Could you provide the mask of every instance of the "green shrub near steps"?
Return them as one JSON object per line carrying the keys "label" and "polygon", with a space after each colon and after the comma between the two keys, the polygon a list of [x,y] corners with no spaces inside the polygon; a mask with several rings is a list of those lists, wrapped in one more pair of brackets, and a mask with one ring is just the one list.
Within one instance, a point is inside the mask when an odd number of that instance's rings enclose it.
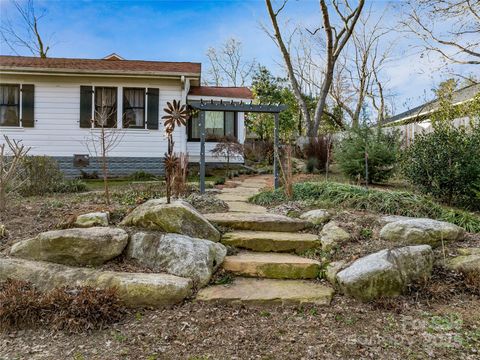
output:
{"label": "green shrub near steps", "polygon": [[[470,232],[480,232],[480,217],[473,213],[443,206],[433,201],[428,197],[404,191],[385,191],[370,189],[352,185],[329,182],[306,182],[293,184],[293,201],[304,201],[317,206],[327,207],[348,208],[358,210],[365,210],[382,214],[398,215],[416,217],[426,217],[450,222],[459,226]],[[287,201],[282,188],[275,191],[264,191],[251,197],[249,201],[255,204],[265,206],[274,206]]]}

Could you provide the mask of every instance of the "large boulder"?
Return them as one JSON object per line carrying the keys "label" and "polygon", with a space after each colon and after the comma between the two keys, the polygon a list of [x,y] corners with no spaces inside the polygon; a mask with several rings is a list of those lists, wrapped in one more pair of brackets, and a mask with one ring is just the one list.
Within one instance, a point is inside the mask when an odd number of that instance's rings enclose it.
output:
{"label": "large boulder", "polygon": [[451,258],[447,261],[446,266],[448,269],[464,273],[468,273],[477,274],[477,276],[480,276],[480,254],[473,254],[469,255],[464,255]]}
{"label": "large boulder", "polygon": [[417,219],[401,220],[392,222],[385,225],[380,232],[380,237],[385,240],[400,244],[410,245],[421,244],[427,244],[433,247],[440,246],[442,242],[456,241],[462,239],[464,235],[464,230],[460,227],[450,223],[424,218],[419,218]]}
{"label": "large boulder", "polygon": [[369,301],[377,298],[384,297],[395,296],[401,294],[410,283],[417,281],[423,281],[430,277],[433,265],[433,253],[430,245],[421,245],[417,246],[409,246],[392,250],[386,249],[359,259],[345,269],[339,272],[336,277],[339,286],[345,294],[352,296],[363,301]]}
{"label": "large boulder", "polygon": [[108,226],[109,224],[109,214],[106,212],[95,212],[91,213],[84,214],[77,216],[76,220],[74,224],[77,227],[85,228],[89,227],[100,226]]}
{"label": "large boulder", "polygon": [[50,263],[8,258],[0,258],[0,282],[9,279],[16,279],[30,282],[39,289],[45,291],[58,287],[67,286],[71,287],[80,286],[89,286],[104,289],[114,287],[120,300],[127,306],[134,307],[152,306],[157,307],[179,303],[192,294],[192,280],[167,274],[139,273],[130,273],[107,271],[102,271],[86,268],[76,268]]}
{"label": "large boulder", "polygon": [[148,267],[156,271],[163,271],[174,275],[191,278],[197,286],[203,287],[207,285],[214,271],[222,264],[227,252],[224,245],[210,241],[177,234],[159,234],[140,232],[133,235],[127,250],[127,256]]}
{"label": "large boulder", "polygon": [[343,243],[347,242],[350,238],[350,234],[344,230],[335,222],[331,221],[325,225],[320,233],[320,239],[322,246],[322,250],[329,251]]}
{"label": "large boulder", "polygon": [[13,256],[33,260],[39,260],[74,266],[99,265],[120,255],[126,246],[128,241],[128,235],[124,230],[116,228],[96,227],[82,229],[76,228],[44,232],[33,238],[15,243],[12,247],[10,253]]}
{"label": "large boulder", "polygon": [[130,214],[126,216],[120,225],[131,226],[153,230],[159,230],[170,233],[176,233],[214,241],[219,241],[221,236],[220,232],[201,214],[189,204],[183,201],[174,201],[170,204],[167,204],[165,199],[154,199],[148,201],[134,209]]}
{"label": "large boulder", "polygon": [[327,210],[321,209],[314,209],[316,210],[311,210],[304,213],[300,216],[301,219],[306,220],[310,222],[315,225],[320,225],[324,224],[330,220],[331,216],[331,215]]}

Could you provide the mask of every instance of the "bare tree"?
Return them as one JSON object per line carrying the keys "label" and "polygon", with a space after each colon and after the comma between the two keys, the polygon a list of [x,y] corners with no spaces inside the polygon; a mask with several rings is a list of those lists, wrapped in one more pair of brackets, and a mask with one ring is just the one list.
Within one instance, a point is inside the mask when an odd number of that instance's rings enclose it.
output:
{"label": "bare tree", "polygon": [[377,120],[381,122],[384,118],[386,106],[385,101],[385,90],[386,80],[382,78],[382,71],[384,67],[391,59],[391,52],[394,42],[391,38],[388,39],[389,43],[385,43],[385,36],[392,31],[383,26],[383,15],[373,18],[372,7],[360,18],[353,34],[349,48],[342,54],[337,65],[330,93],[333,100],[351,119],[352,126],[358,125],[362,109],[369,99],[372,106],[377,112]]}
{"label": "bare tree", "polygon": [[100,163],[102,171],[102,176],[104,184],[104,191],[106,204],[110,206],[110,194],[108,181],[109,177],[109,160],[110,152],[114,150],[121,142],[125,133],[125,130],[117,127],[116,106],[111,106],[106,89],[103,89],[101,95],[101,105],[95,110],[92,122],[93,127],[85,140],[85,144],[90,154],[100,159]]}
{"label": "bare tree", "polygon": [[0,144],[0,215],[3,214],[6,209],[7,195],[7,191],[16,191],[22,184],[22,162],[30,150],[30,148],[23,145],[21,141],[9,139],[5,134],[4,137],[4,143]]}
{"label": "bare tree", "polygon": [[33,0],[29,0],[25,2],[21,2],[14,0],[11,1],[16,9],[20,19],[20,22],[16,24],[7,16],[2,16],[2,23],[0,26],[0,34],[3,42],[17,55],[20,48],[25,48],[35,56],[46,58],[50,47],[44,43],[44,38],[39,29],[39,23],[46,14],[44,9],[39,15],[35,11]]}
{"label": "bare tree", "polygon": [[208,74],[210,78],[209,83],[218,86],[226,85],[231,86],[245,86],[251,79],[256,64],[256,60],[247,60],[244,58],[241,41],[231,38],[224,43],[217,49],[210,47],[206,54],[209,61],[209,66]]}
{"label": "bare tree", "polygon": [[447,64],[480,65],[480,1],[476,0],[410,0],[407,2],[408,10],[407,17],[402,22],[405,29],[409,32],[414,34],[421,42],[421,47],[424,52],[438,54]]}
{"label": "bare tree", "polygon": [[213,156],[218,157],[223,157],[227,159],[226,168],[226,173],[228,178],[230,171],[230,161],[232,157],[238,156],[242,156],[244,152],[244,148],[242,144],[240,144],[236,138],[232,136],[226,136],[219,139],[217,144],[211,151]]}
{"label": "bare tree", "polygon": [[339,57],[350,38],[363,8],[364,4],[364,0],[359,0],[357,6],[352,7],[348,0],[332,0],[332,5],[335,15],[340,19],[341,25],[337,26],[333,25],[331,21],[331,8],[328,7],[325,0],[320,0],[320,8],[322,16],[322,24],[314,30],[307,30],[313,37],[322,29],[326,38],[325,55],[325,63],[323,72],[323,76],[313,118],[308,109],[307,102],[294,69],[291,55],[287,47],[278,23],[278,16],[285,7],[288,0],[284,0],[281,6],[275,11],[270,0],[266,0],[266,4],[273,28],[273,35],[271,35],[279,48],[283,57],[294,94],[307,126],[309,136],[313,137],[317,136],[318,131],[322,117],[326,108],[328,94],[330,90],[333,79],[335,66]]}

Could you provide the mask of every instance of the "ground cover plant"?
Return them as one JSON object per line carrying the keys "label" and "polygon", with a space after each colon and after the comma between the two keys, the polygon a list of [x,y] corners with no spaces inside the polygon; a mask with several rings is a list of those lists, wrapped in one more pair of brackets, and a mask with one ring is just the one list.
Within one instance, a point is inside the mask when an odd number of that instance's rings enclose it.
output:
{"label": "ground cover plant", "polygon": [[8,280],[0,286],[0,330],[5,331],[13,329],[33,328],[41,325],[52,329],[61,330],[72,333],[101,329],[121,319],[125,312],[117,297],[115,289],[100,290],[89,287],[67,288],[68,287],[55,288],[46,292],[39,291],[27,282],[15,280]]}
{"label": "ground cover plant", "polygon": [[[306,201],[320,206],[349,208],[359,210],[365,210],[383,214],[399,215],[417,217],[427,217],[451,222],[462,227],[471,232],[480,232],[480,217],[473,213],[443,206],[424,196],[404,191],[385,191],[373,189],[367,189],[358,186],[328,182],[306,182],[294,184],[292,200],[299,201]],[[250,200],[254,204],[266,206],[273,206],[278,205],[288,200],[285,196],[283,190],[267,190],[253,196]]]}

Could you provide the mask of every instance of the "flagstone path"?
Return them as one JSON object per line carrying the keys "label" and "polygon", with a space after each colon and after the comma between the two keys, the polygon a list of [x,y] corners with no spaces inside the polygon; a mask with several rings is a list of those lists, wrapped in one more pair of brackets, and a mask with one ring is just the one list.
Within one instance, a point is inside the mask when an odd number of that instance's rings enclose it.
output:
{"label": "flagstone path", "polygon": [[316,278],[320,275],[322,263],[295,254],[321,246],[318,235],[301,232],[313,225],[305,221],[284,216],[268,213],[265,207],[249,203],[248,199],[267,186],[269,176],[261,175],[233,181],[237,187],[224,187],[217,197],[228,204],[229,212],[206,214],[207,219],[214,224],[231,230],[223,235],[221,242],[226,245],[234,246],[242,250],[238,254],[227,256],[222,266],[227,271],[236,276],[232,283],[224,285],[214,285],[200,290],[195,300],[206,302],[210,301],[236,303],[267,303],[296,304],[311,303],[319,305],[329,305],[334,293],[332,288],[311,280]]}

